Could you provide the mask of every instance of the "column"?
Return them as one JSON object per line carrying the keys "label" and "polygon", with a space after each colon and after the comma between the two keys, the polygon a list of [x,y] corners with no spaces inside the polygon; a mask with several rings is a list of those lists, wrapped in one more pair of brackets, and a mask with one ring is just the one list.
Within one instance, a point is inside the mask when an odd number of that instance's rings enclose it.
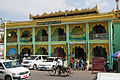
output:
{"label": "column", "polygon": [[17,44],[18,54],[20,54],[20,29],[18,27],[17,32]]}
{"label": "column", "polygon": [[48,25],[48,53],[50,57],[51,55],[51,25]]}
{"label": "column", "polygon": [[32,43],[33,51],[33,55],[35,55],[35,27],[33,27],[32,30]]}
{"label": "column", "polygon": [[113,53],[113,49],[112,40],[112,20],[110,20],[109,22],[108,20],[109,33],[109,46],[110,58],[110,68],[113,69],[113,59],[111,57]]}
{"label": "column", "polygon": [[89,59],[90,61],[89,49],[89,30],[88,21],[86,24],[86,46],[88,57],[88,69],[89,67],[89,61],[90,63]]}
{"label": "column", "polygon": [[67,49],[68,61],[68,66],[70,64],[70,60],[69,47],[69,24],[66,24],[66,45]]}

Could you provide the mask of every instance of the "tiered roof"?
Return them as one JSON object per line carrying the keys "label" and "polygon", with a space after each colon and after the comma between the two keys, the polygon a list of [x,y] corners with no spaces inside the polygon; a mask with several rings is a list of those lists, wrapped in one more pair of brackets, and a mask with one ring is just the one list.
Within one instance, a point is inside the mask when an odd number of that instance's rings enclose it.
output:
{"label": "tiered roof", "polygon": [[54,13],[52,12],[49,14],[48,15],[45,11],[42,15],[36,14],[38,15],[34,16],[31,14],[29,14],[29,18],[35,20],[35,19],[39,19],[52,18],[61,17],[68,16],[81,15],[90,14],[94,14],[99,13],[97,8],[97,4],[94,8],[90,9],[91,8],[85,9],[87,8],[80,10],[77,9],[77,8],[74,10],[69,10],[71,11],[67,10],[65,12],[59,11]]}

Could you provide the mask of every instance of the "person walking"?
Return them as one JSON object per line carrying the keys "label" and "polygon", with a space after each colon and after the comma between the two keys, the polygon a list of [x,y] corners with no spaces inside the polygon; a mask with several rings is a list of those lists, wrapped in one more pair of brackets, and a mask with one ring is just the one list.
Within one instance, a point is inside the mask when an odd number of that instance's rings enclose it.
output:
{"label": "person walking", "polygon": [[76,62],[76,69],[80,68],[79,67],[79,61],[77,57]]}
{"label": "person walking", "polygon": [[73,58],[71,58],[70,63],[71,69],[73,69]]}
{"label": "person walking", "polygon": [[83,69],[81,67],[82,62],[82,58],[80,56],[79,61],[79,70]]}
{"label": "person walking", "polygon": [[76,68],[76,61],[75,57],[73,61],[74,69],[75,71]]}

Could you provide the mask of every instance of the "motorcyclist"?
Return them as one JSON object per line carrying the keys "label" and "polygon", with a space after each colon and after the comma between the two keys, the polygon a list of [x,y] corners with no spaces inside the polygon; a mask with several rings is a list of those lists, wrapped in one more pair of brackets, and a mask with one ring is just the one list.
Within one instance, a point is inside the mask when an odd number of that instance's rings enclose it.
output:
{"label": "motorcyclist", "polygon": [[62,67],[63,64],[61,58],[58,58],[57,62],[57,66],[59,70],[58,74],[59,73],[60,75]]}

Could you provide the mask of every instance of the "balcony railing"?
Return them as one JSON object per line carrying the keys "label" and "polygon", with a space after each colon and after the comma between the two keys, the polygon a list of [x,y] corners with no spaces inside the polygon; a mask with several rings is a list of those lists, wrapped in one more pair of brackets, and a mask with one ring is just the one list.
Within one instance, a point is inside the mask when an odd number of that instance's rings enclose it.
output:
{"label": "balcony railing", "polygon": [[94,39],[101,40],[108,40],[109,38],[109,34],[107,33],[101,33],[99,34],[90,34],[89,37],[90,40],[96,40]]}
{"label": "balcony railing", "polygon": [[85,34],[81,35],[70,35],[69,38],[71,40],[79,40],[77,41],[85,40]]}
{"label": "balcony railing", "polygon": [[17,38],[7,37],[7,42],[17,42]]}
{"label": "balcony railing", "polygon": [[48,41],[48,36],[37,37],[37,35],[35,39],[37,42],[42,41]]}
{"label": "balcony railing", "polygon": [[55,36],[52,36],[52,41],[65,41],[66,39],[66,35],[59,35]]}
{"label": "balcony railing", "polygon": [[32,37],[28,37],[26,38],[20,38],[20,42],[32,42]]}

